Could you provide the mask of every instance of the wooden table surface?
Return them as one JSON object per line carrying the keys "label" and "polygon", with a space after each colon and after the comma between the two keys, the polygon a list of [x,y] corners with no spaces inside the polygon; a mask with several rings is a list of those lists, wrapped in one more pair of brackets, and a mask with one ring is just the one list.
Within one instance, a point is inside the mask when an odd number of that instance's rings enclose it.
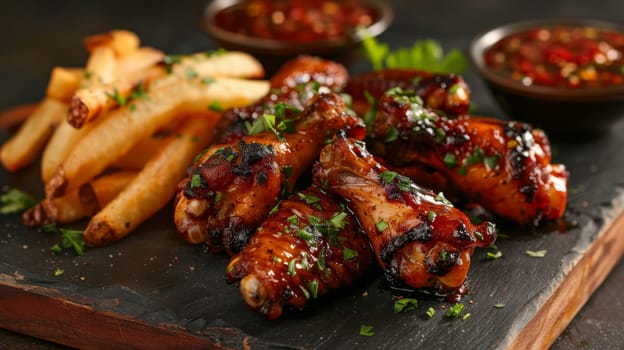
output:
{"label": "wooden table surface", "polygon": [[[160,48],[169,53],[195,52],[213,48],[213,43],[199,30],[198,21],[204,1],[173,2],[169,1],[66,1],[62,3],[30,0],[4,4],[0,30],[3,46],[0,52],[0,108],[40,99],[50,70],[53,65],[78,66],[83,64],[86,56],[80,46],[81,39],[86,35],[116,28],[126,28],[138,33],[145,44]],[[532,0],[518,1],[403,1],[390,1],[395,10],[396,18],[390,29],[381,38],[394,47],[409,45],[416,39],[434,38],[442,42],[445,47],[465,48],[472,37],[480,32],[506,22],[538,17],[568,16],[620,20],[624,7],[619,0],[586,1],[582,0],[548,2]],[[553,349],[619,349],[624,343],[624,308],[620,295],[624,285],[624,262],[621,260],[604,283],[553,345]],[[35,349],[62,348],[57,345],[0,329],[0,348]],[[465,76],[473,90],[473,99],[480,112],[491,115],[503,115],[481,83],[471,72]],[[624,138],[624,120],[614,127],[614,132],[606,137],[611,138]]]}

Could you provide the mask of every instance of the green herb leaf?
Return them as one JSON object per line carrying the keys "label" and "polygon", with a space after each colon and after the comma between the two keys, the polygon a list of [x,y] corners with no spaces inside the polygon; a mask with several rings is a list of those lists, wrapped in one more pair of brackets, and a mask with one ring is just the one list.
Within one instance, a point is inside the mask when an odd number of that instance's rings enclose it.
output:
{"label": "green herb leaf", "polygon": [[535,251],[527,250],[526,253],[529,257],[538,258],[542,258],[546,256],[547,252],[547,250],[543,250]]}
{"label": "green herb leaf", "polygon": [[61,246],[64,248],[73,248],[78,255],[83,255],[84,253],[85,242],[83,238],[83,231],[78,230],[64,229],[59,229],[62,236],[62,241]]}
{"label": "green herb leaf", "polygon": [[504,308],[505,306],[506,305],[502,303],[498,303],[494,305],[493,306],[493,307],[498,308]]}
{"label": "green herb leaf", "polygon": [[471,313],[466,313],[462,318],[463,321],[467,320],[470,316],[471,318]]}
{"label": "green herb leaf", "polygon": [[204,85],[209,85],[215,82],[216,80],[215,78],[211,77],[205,77],[201,79],[201,83]]}
{"label": "green herb leaf", "polygon": [[389,225],[385,220],[384,222],[383,220],[376,223],[376,228],[379,233],[383,232],[383,231],[389,227]]}
{"label": "green herb leaf", "polygon": [[198,73],[191,67],[186,67],[185,72],[185,76],[186,74],[187,79],[192,80],[198,77]]}
{"label": "green herb leaf", "polygon": [[484,160],[485,165],[486,163],[487,168],[492,170],[495,169],[498,164],[498,163],[500,156],[501,155],[496,154],[494,155],[489,157],[485,157]]}
{"label": "green herb leaf", "polygon": [[20,213],[25,211],[31,208],[37,204],[37,200],[28,194],[20,190],[16,189],[11,189],[0,197],[0,214],[5,214]]}
{"label": "green herb leaf", "polygon": [[502,257],[502,251],[499,250],[495,252],[488,251],[486,254],[485,258],[489,260],[494,260]]}
{"label": "green herb leaf", "polygon": [[202,186],[203,183],[201,175],[196,173],[191,176],[190,187],[193,189],[197,188]]}
{"label": "green herb leaf", "polygon": [[387,143],[392,142],[397,140],[399,136],[399,132],[397,128],[395,126],[391,126],[387,131],[385,137],[385,142]]}
{"label": "green herb leaf", "polygon": [[352,259],[358,256],[358,255],[357,251],[346,247],[344,247],[343,250],[343,261],[347,261]]}
{"label": "green herb leaf", "polygon": [[397,300],[394,304],[394,309],[395,313],[407,312],[408,311],[414,310],[418,307],[418,303],[417,299],[409,298],[404,298]]}
{"label": "green herb leaf", "polygon": [[289,262],[288,269],[288,274],[291,276],[295,276],[296,274],[296,261],[297,260],[293,259]]}
{"label": "green herb leaf", "polygon": [[434,198],[437,202],[440,202],[448,206],[453,206],[451,202],[445,197],[443,192],[439,192]]}
{"label": "green herb leaf", "polygon": [[64,270],[60,268],[56,268],[54,272],[54,276],[57,277],[63,274],[64,272]]}
{"label": "green herb leaf", "polygon": [[210,103],[208,107],[209,110],[216,112],[223,112],[224,110],[220,103],[216,101],[215,101],[211,103]]}
{"label": "green herb leaf", "polygon": [[300,192],[296,194],[307,204],[312,204],[320,202],[320,198],[312,195],[307,195],[303,193]]}
{"label": "green herb leaf", "polygon": [[118,106],[123,107],[126,103],[126,97],[120,94],[118,90],[116,88],[112,91],[114,92],[107,92],[105,93],[107,97],[108,97],[116,102]]}
{"label": "green herb leaf", "polygon": [[460,315],[464,308],[465,307],[464,304],[460,303],[457,303],[453,305],[447,310],[446,315],[447,317],[456,318]]}
{"label": "green herb leaf", "polygon": [[451,153],[447,153],[444,157],[443,161],[446,166],[446,167],[451,168],[455,167],[458,165],[458,161],[455,155]]}
{"label": "green herb leaf", "polygon": [[50,251],[56,254],[58,254],[62,252],[62,249],[58,244],[54,244],[50,249]]}
{"label": "green herb leaf", "polygon": [[375,333],[373,330],[374,327],[370,325],[361,324],[360,330],[359,334],[363,336],[368,336],[370,337],[375,335]]}
{"label": "green herb leaf", "polygon": [[347,216],[347,212],[337,212],[333,217],[329,219],[329,222],[335,227],[339,229],[341,229],[345,227],[345,226],[348,222],[345,220]]}
{"label": "green herb leaf", "polygon": [[312,280],[314,281],[310,281],[307,285],[307,288],[312,298],[316,299],[318,295],[318,281],[316,280]]}
{"label": "green herb leaf", "polygon": [[428,222],[432,223],[435,220],[436,214],[434,211],[429,211],[428,214]]}
{"label": "green herb leaf", "polygon": [[433,307],[429,307],[426,313],[426,315],[428,318],[432,318],[435,314],[436,311],[435,310]]}

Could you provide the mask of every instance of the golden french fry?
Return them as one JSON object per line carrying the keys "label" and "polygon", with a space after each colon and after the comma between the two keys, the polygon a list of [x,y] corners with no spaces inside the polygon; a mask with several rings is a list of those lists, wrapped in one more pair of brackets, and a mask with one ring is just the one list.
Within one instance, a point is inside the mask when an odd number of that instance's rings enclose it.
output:
{"label": "golden french fry", "polygon": [[58,170],[60,166],[68,156],[76,145],[93,127],[99,123],[91,123],[80,129],[77,129],[72,126],[65,120],[61,120],[59,124],[43,151],[41,162],[41,175],[44,183],[48,182]]}
{"label": "golden french fry", "polygon": [[117,61],[117,79],[107,84],[97,84],[78,90],[72,98],[68,115],[68,122],[73,126],[80,129],[84,124],[88,123],[99,115],[118,105],[123,105],[128,101],[129,97],[137,85],[146,80],[151,73],[150,68],[156,65],[165,56],[161,51],[151,48],[144,47],[136,50]]}
{"label": "golden french fry", "polygon": [[74,68],[54,67],[47,87],[46,96],[63,102],[68,103],[78,88],[84,75],[84,70],[80,68]]}
{"label": "golden french fry", "polygon": [[138,143],[127,153],[112,163],[110,167],[115,168],[131,170],[141,170],[145,165],[153,156],[169,139],[165,136],[158,136],[154,135]]}
{"label": "golden french fry", "polygon": [[83,185],[79,190],[73,191],[62,197],[50,199],[45,199],[24,213],[22,218],[25,225],[30,226],[39,226],[51,223],[67,223],[76,221],[93,215],[112,200],[116,196],[136,177],[137,173],[133,171],[122,171],[104,175],[87,184]]}
{"label": "golden french fry", "polygon": [[67,112],[67,105],[54,99],[49,98],[45,98],[33,113],[21,127],[17,133],[4,144],[0,150],[0,160],[5,168],[11,172],[19,170],[33,161],[38,155],[48,139],[52,132],[54,127],[63,119]]}
{"label": "golden french fry", "polygon": [[38,107],[40,103],[28,103],[15,106],[11,107],[0,112],[0,130],[6,131],[10,131],[15,129],[27,119]]}
{"label": "golden french fry", "polygon": [[196,75],[201,79],[219,76],[246,78],[262,78],[264,75],[264,69],[261,63],[255,58],[247,53],[232,51],[224,51],[226,52],[204,53],[199,53],[191,55],[179,57],[179,62],[171,64],[170,69],[173,74],[189,77]]}
{"label": "golden french fry", "polygon": [[88,52],[92,53],[97,47],[106,46],[112,48],[115,54],[119,57],[124,56],[137,49],[140,45],[140,39],[136,34],[125,30],[113,30],[107,33],[97,34],[89,36],[84,39],[84,45]]}
{"label": "golden french fry", "polygon": [[51,180],[46,183],[46,195],[50,198],[58,196],[79,187],[94,177],[126,153],[135,145],[174,120],[180,115],[206,111],[212,103],[219,103],[222,108],[228,108],[248,105],[265,95],[269,89],[269,83],[265,81],[255,81],[221,77],[213,79],[209,84],[204,83],[198,78],[192,79],[171,75],[166,81],[147,93],[146,97],[137,100],[132,104],[111,112],[107,118],[83,137],[66,159]]}
{"label": "golden french fry", "polygon": [[208,117],[190,117],[184,121],[178,132],[179,137],[173,137],[157,155],[147,163],[145,167],[129,185],[112,201],[91,219],[85,231],[83,236],[87,244],[93,246],[99,246],[114,242],[126,236],[140,224],[160,209],[171,199],[175,192],[179,181],[184,175],[187,167],[199,151],[206,147],[211,141],[214,135],[211,131],[219,120],[219,115],[212,115]]}

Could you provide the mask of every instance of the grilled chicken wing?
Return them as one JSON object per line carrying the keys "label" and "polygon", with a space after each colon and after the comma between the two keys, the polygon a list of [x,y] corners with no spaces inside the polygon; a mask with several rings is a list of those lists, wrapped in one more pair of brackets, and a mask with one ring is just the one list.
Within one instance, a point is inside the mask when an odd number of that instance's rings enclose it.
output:
{"label": "grilled chicken wing", "polygon": [[[399,89],[391,89],[378,101],[377,112],[371,128],[371,152],[381,156],[394,167],[425,167],[439,172],[457,192],[478,203],[498,216],[520,223],[537,223],[542,219],[557,219],[563,216],[567,200],[567,173],[563,165],[552,164],[549,143],[543,131],[532,128],[526,124],[479,117],[464,117],[449,119],[423,107],[422,101],[412,92]],[[411,170],[413,180],[419,182],[418,172]]]}
{"label": "grilled chicken wing", "polygon": [[322,191],[315,184],[305,190],[294,194],[290,198],[279,203],[279,208],[264,221],[245,248],[238,254],[233,257],[227,268],[226,277],[228,283],[240,282],[240,290],[243,298],[250,308],[271,319],[279,317],[285,307],[302,309],[312,300],[342,286],[349,285],[363,276],[371,268],[373,256],[369,241],[351,214],[347,212],[337,198]]}
{"label": "grilled chicken wing", "polygon": [[370,239],[378,261],[391,285],[395,287],[407,286],[418,289],[431,289],[439,293],[455,292],[462,287],[468,271],[471,255],[475,247],[486,247],[495,241],[495,226],[487,221],[475,227],[468,217],[446,200],[442,194],[438,194],[415,185],[410,179],[388,170],[369,154],[363,144],[339,134],[331,145],[326,146],[321,152],[320,161],[314,168],[315,178],[321,183],[327,183],[329,190],[346,199]]}
{"label": "grilled chicken wing", "polygon": [[344,91],[353,97],[353,108],[358,114],[363,115],[369,110],[370,106],[366,93],[376,100],[382,96],[384,92],[394,87],[399,87],[405,90],[411,90],[423,100],[425,106],[453,115],[463,115],[468,113],[470,100],[470,90],[461,76],[453,74],[444,74],[432,73],[424,71],[404,69],[387,69],[383,70],[365,73],[351,77]]}
{"label": "grilled chicken wing", "polygon": [[353,137],[364,138],[365,128],[360,119],[348,113],[343,99],[336,93],[315,95],[304,110],[292,119],[273,120],[272,125],[265,117],[256,121],[252,129],[259,125],[268,130],[248,135],[232,143],[213,146],[194,163],[189,175],[180,183],[174,217],[178,233],[190,243],[207,243],[215,252],[224,249],[230,254],[240,251],[246,244],[250,236],[275,204],[283,190],[290,190],[301,174],[311,166],[328,138],[332,137],[338,130],[347,129]]}
{"label": "grilled chicken wing", "polygon": [[[246,123],[252,122],[266,114],[273,115],[277,113],[283,113],[289,118],[305,107],[308,100],[320,90],[339,91],[347,84],[348,74],[345,67],[335,62],[309,56],[300,56],[283,65],[280,69],[271,79],[271,91],[259,101],[249,106],[240,108],[234,108],[225,112],[223,118],[231,126],[220,136],[220,143],[232,142],[247,134]],[[291,107],[284,109],[284,105]]]}

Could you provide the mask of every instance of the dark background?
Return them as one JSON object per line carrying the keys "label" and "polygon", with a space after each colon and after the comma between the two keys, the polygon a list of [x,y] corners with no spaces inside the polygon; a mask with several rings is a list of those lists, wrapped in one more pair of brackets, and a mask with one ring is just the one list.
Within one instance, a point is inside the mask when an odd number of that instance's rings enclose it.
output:
{"label": "dark background", "polygon": [[[0,108],[39,100],[43,95],[52,66],[83,66],[87,55],[81,45],[83,36],[116,28],[128,29],[137,33],[145,45],[157,47],[168,53],[187,53],[214,48],[212,42],[200,29],[198,24],[205,1],[20,1],[4,2],[0,19]],[[584,0],[550,1],[537,0],[513,1],[472,0],[468,1],[421,1],[395,0],[390,2],[395,10],[395,22],[380,38],[394,48],[409,45],[416,39],[433,38],[440,41],[445,48],[466,48],[471,38],[478,33],[507,22],[532,18],[557,17],[587,17],[617,21],[621,21],[624,16],[624,3],[620,0],[588,1]],[[612,273],[553,346],[554,349],[580,348],[585,349],[619,348],[624,342],[624,318],[621,291],[624,286],[624,264],[621,260]],[[503,116],[481,83],[471,71],[465,76],[473,91],[473,98],[479,114]],[[55,348],[55,345],[6,331],[0,329],[0,348]],[[621,137],[615,134],[606,137]]]}

